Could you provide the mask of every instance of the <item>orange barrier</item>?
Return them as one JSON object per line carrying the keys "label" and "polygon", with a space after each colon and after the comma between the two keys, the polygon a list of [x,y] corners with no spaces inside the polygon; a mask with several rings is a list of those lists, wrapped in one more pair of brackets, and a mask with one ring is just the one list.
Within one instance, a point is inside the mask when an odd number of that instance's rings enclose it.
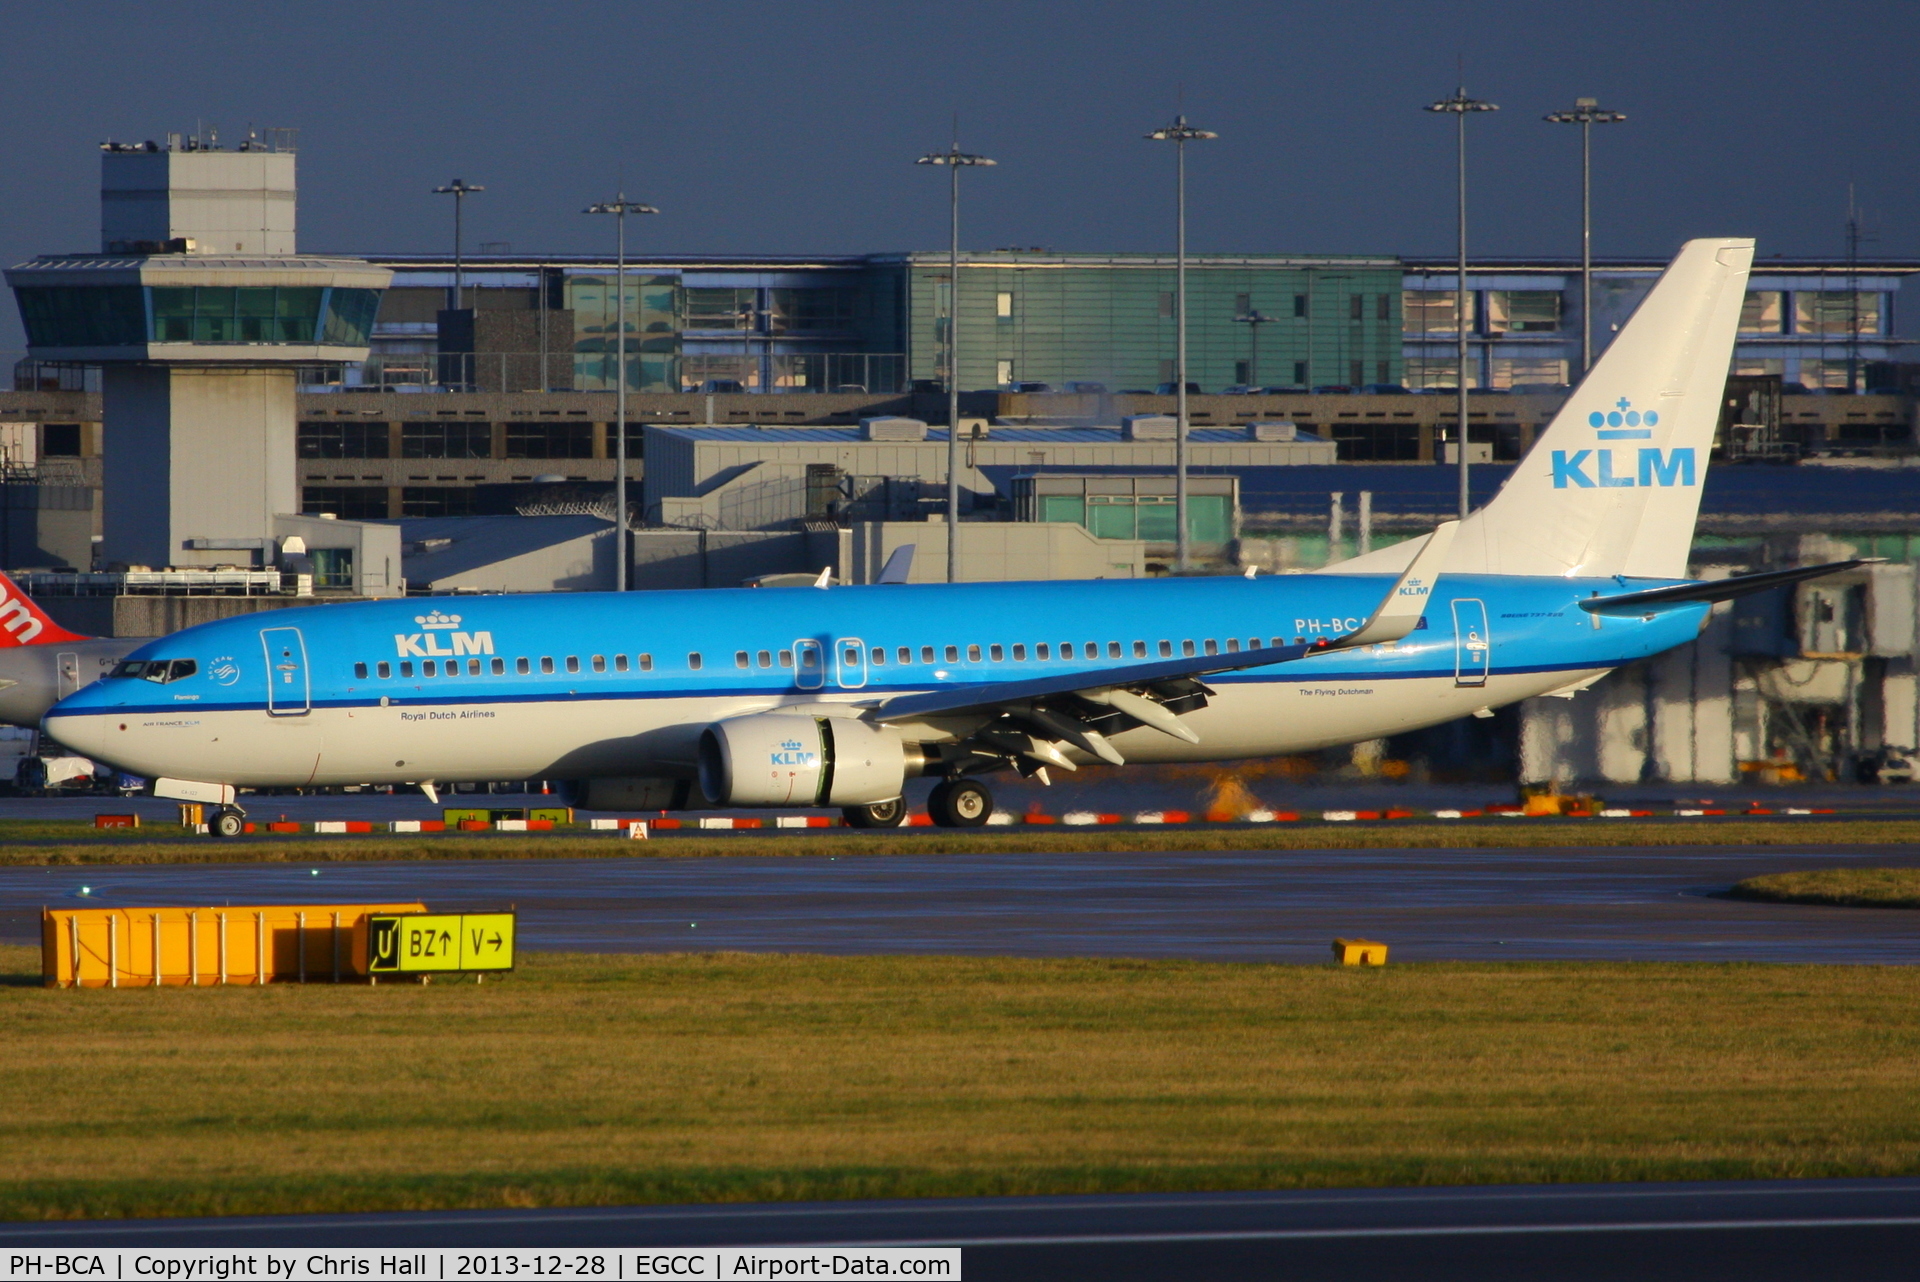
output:
{"label": "orange barrier", "polygon": [[366,976],[366,921],[370,914],[426,912],[423,903],[201,907],[52,909],[43,911],[43,979],[49,987],[194,986],[345,979]]}

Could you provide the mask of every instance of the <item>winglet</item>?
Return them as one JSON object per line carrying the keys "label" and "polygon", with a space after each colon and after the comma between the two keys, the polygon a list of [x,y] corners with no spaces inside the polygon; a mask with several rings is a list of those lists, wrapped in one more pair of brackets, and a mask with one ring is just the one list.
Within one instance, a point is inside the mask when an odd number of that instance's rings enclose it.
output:
{"label": "winglet", "polygon": [[59,626],[9,578],[0,572],[0,648],[66,643],[87,639]]}
{"label": "winglet", "polygon": [[1401,639],[1413,631],[1425,609],[1460,523],[1450,520],[1437,526],[1406,570],[1395,583],[1374,613],[1359,630],[1335,641],[1334,648],[1346,648]]}
{"label": "winglet", "polygon": [[818,589],[826,589],[830,586],[832,579],[832,566],[823,567],[817,579],[812,586]]}
{"label": "winglet", "polygon": [[875,582],[877,584],[907,584],[916,546],[914,544],[903,544],[891,553]]}

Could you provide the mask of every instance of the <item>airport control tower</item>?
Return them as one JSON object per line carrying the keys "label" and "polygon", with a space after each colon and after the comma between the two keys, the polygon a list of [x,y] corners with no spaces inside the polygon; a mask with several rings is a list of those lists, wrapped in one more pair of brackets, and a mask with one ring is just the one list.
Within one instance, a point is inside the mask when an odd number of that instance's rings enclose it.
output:
{"label": "airport control tower", "polygon": [[166,144],[103,144],[101,252],[44,256],[8,270],[35,360],[103,366],[105,561],[158,568],[271,563],[278,547],[276,521],[300,512],[296,467],[296,384],[301,368],[365,359],[376,310],[392,273],[359,260],[297,254],[295,242],[295,155],[290,147],[251,139],[230,151],[171,134]]}

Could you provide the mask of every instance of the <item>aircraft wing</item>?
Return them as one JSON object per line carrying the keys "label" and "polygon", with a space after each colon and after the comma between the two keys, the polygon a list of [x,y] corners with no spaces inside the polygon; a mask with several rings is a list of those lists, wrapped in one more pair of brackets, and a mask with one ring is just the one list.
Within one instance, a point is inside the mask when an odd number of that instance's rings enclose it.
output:
{"label": "aircraft wing", "polygon": [[[1116,765],[1123,761],[1092,723],[1111,722],[1114,713],[1194,743],[1199,740],[1168,705],[1208,691],[1197,680],[1210,674],[1298,661],[1308,657],[1403,638],[1416,628],[1459,523],[1448,522],[1438,526],[1365,623],[1353,632],[1304,644],[1251,649],[1234,653],[1177,657],[1044,677],[928,691],[894,697],[865,714],[867,719],[884,723],[973,713],[1007,716],[1039,730],[1043,738],[1064,740]],[[1066,761],[1042,753],[1040,759],[1072,768]]]}

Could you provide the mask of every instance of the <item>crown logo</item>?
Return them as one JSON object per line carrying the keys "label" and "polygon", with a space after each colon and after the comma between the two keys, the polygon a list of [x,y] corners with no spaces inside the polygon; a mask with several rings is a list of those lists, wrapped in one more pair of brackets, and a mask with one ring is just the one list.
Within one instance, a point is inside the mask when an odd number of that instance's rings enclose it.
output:
{"label": "crown logo", "polygon": [[461,615],[448,615],[436,610],[424,616],[416,616],[415,622],[425,630],[451,630],[459,628],[461,621]]}
{"label": "crown logo", "polygon": [[1659,413],[1650,410],[1643,412],[1632,409],[1630,400],[1622,396],[1616,403],[1616,407],[1610,412],[1592,411],[1587,418],[1592,428],[1626,428],[1655,427],[1659,421]]}

